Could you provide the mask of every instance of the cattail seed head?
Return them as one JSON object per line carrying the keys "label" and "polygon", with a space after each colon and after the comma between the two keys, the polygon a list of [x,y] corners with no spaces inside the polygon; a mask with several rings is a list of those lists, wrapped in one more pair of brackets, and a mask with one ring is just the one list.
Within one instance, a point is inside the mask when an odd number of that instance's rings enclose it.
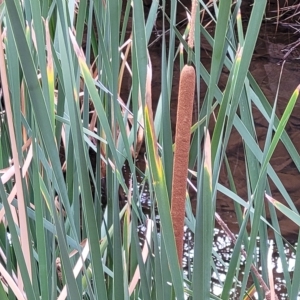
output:
{"label": "cattail seed head", "polygon": [[194,98],[195,84],[195,69],[191,66],[185,65],[182,70],[180,76],[179,90],[176,127],[175,141],[174,160],[173,170],[172,189],[171,215],[172,219],[178,255],[179,263],[181,265],[183,250],[184,218],[185,214],[186,184],[188,169],[188,163],[190,143],[190,130],[192,122],[192,115]]}

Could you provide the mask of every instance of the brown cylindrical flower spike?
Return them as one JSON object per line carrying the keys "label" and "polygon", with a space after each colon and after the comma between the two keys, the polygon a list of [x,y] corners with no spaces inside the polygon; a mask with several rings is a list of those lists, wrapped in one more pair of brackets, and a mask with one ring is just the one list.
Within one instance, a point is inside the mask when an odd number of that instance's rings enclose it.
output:
{"label": "brown cylindrical flower spike", "polygon": [[180,76],[179,90],[176,127],[175,144],[173,170],[172,192],[171,203],[171,213],[179,262],[182,266],[183,244],[184,224],[186,192],[190,143],[190,132],[192,121],[192,116],[195,85],[195,69],[191,66],[185,65],[182,70]]}

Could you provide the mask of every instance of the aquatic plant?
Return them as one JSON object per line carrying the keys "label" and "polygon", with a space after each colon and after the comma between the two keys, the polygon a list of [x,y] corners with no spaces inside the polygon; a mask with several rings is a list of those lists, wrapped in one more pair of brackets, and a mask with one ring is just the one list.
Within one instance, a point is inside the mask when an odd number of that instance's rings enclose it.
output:
{"label": "aquatic plant", "polygon": [[182,70],[180,76],[179,90],[177,114],[174,155],[171,204],[171,214],[174,231],[179,262],[182,263],[184,229],[185,206],[187,183],[186,181],[188,173],[188,166],[190,143],[190,131],[192,123],[192,116],[194,99],[195,81],[195,69],[191,66],[185,65]]}
{"label": "aquatic plant", "polygon": [[[1,95],[6,111],[0,115],[0,299],[228,299],[254,296],[264,300],[266,289],[259,283],[264,282],[274,299],[275,287],[270,259],[273,249],[268,243],[268,233],[273,233],[281,262],[288,298],[297,299],[300,276],[289,272],[285,243],[276,209],[299,226],[299,213],[271,160],[280,142],[287,149],[295,175],[300,169],[299,153],[285,129],[298,97],[299,89],[295,86],[280,117],[276,115],[277,100],[269,102],[249,71],[254,49],[268,0],[255,1],[252,7],[245,1],[199,1],[195,9],[194,27],[190,26],[189,1],[153,1],[99,1],[6,0],[0,3],[1,42],[0,53]],[[236,225],[235,240],[231,245],[232,256],[225,263],[214,246],[214,227],[224,196],[227,204],[233,206]],[[185,168],[179,169],[173,161],[173,100],[186,98],[194,102],[194,122],[192,126],[186,104],[179,103],[177,126],[185,125],[185,132],[175,143],[175,156],[186,147],[184,154]],[[181,239],[173,227],[170,196],[182,185],[180,230],[185,229],[185,247],[181,268],[180,251],[176,249],[175,237]],[[258,137],[254,109],[258,110],[265,123],[263,146]],[[231,160],[233,138],[236,159],[238,147],[246,159],[238,161],[243,167],[243,176],[236,173],[236,160]],[[289,248],[295,258],[295,270],[300,266],[299,244]],[[241,14],[251,9],[247,24],[242,25]],[[194,37],[193,46],[186,39],[190,31]],[[179,95],[177,97],[179,73],[182,69]],[[277,195],[272,194],[272,186],[277,187]],[[245,192],[240,194],[241,179]],[[226,238],[231,240],[229,227]],[[144,146],[140,141],[144,133]],[[184,138],[187,144],[180,145]],[[257,260],[258,249],[261,260]],[[223,268],[226,272],[220,277]]]}
{"label": "aquatic plant", "polygon": [[[188,167],[190,143],[190,132],[192,121],[195,87],[195,71],[193,67],[186,64],[182,69],[180,75],[177,109],[177,115],[175,141],[172,183],[171,208],[171,216],[173,225],[179,264],[181,265],[182,261],[183,249],[184,225],[185,211],[186,189],[187,185]],[[195,21],[197,6],[197,1],[192,1],[190,28],[189,39],[188,41],[189,51],[192,51],[194,44],[194,37]]]}

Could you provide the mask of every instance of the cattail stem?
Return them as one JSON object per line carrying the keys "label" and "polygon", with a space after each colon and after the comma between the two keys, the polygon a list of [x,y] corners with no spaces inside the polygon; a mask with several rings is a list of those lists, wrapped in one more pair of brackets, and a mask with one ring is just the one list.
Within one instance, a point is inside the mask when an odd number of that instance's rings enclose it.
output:
{"label": "cattail stem", "polygon": [[191,50],[194,46],[195,28],[195,24],[196,14],[198,2],[197,0],[192,0],[191,18],[190,25],[190,29],[188,42],[188,46]]}
{"label": "cattail stem", "polygon": [[182,70],[180,76],[179,90],[176,127],[175,144],[174,157],[173,172],[171,206],[171,214],[173,225],[178,256],[179,264],[182,265],[183,245],[184,224],[185,210],[186,188],[188,169],[188,163],[190,143],[190,130],[192,122],[192,115],[194,98],[195,82],[195,69],[191,66],[185,65]]}
{"label": "cattail stem", "polygon": [[190,24],[190,28],[188,42],[188,62],[191,62],[192,56],[192,49],[194,48],[195,30],[196,13],[197,11],[198,0],[192,0],[191,17]]}

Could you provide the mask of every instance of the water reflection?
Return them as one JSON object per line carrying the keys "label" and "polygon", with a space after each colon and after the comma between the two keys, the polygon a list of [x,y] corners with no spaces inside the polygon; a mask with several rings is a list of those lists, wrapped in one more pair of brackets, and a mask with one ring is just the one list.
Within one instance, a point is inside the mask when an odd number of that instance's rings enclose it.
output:
{"label": "water reflection", "polygon": [[[213,260],[216,266],[217,270],[212,273],[212,291],[216,296],[220,296],[222,292],[222,286],[219,282],[224,283],[226,276],[227,270],[226,266],[228,266],[230,259],[231,259],[234,245],[224,231],[216,228],[214,232],[214,238],[213,249],[220,257],[216,258],[216,256],[213,256]],[[272,266],[276,295],[281,299],[289,299],[287,294],[286,283],[283,272],[282,263],[277,250],[276,245],[273,247],[272,260]],[[239,291],[241,286],[244,273],[243,271],[245,266],[245,259],[242,255],[240,266],[238,272],[238,277],[236,281],[236,288],[231,290],[231,299],[239,299]],[[289,244],[285,244],[285,253],[288,264],[288,269],[292,278],[295,268],[295,255]],[[257,241],[256,255],[257,261],[257,266],[260,266],[260,261],[259,238]],[[249,288],[253,283],[251,277],[249,277],[248,284]],[[268,240],[269,245],[274,244],[274,240]],[[257,294],[254,294],[253,299],[259,299]],[[224,262],[220,264],[220,258]],[[257,269],[261,272],[261,266]],[[297,243],[292,246],[296,247]],[[298,295],[300,298],[300,293]]]}
{"label": "water reflection", "polygon": [[[218,228],[214,229],[213,251],[212,260],[213,258],[214,266],[211,278],[211,292],[217,296],[221,296],[223,289],[223,285],[225,281],[229,263],[232,257],[234,246],[234,244],[224,231]],[[274,245],[272,255],[272,267],[276,294],[281,299],[289,299],[287,295],[286,284],[284,277],[282,264],[276,245]],[[187,274],[193,272],[194,248],[194,236],[191,230],[189,230],[187,226],[185,226],[184,235],[184,245],[183,268],[188,278],[191,278],[191,274]],[[139,202],[145,215],[151,217],[152,205],[153,205],[149,193],[149,189],[142,176],[138,175],[137,177],[139,193]],[[234,282],[234,288],[231,289],[230,295],[230,299],[239,299],[240,295],[240,291],[244,274],[245,258],[241,256],[239,268],[237,271],[237,277]],[[297,243],[292,245],[287,243],[286,242],[284,250],[288,265],[288,270],[290,273],[290,277],[292,277],[295,270],[295,256],[293,247],[297,247]],[[228,212],[227,220],[231,220],[231,229],[234,233],[238,231],[238,225],[233,226],[236,222],[234,214]],[[256,264],[259,272],[261,271],[260,264],[260,259],[259,238],[257,241],[257,247],[255,252]],[[142,246],[144,242],[144,235],[146,228],[142,223],[138,228],[140,239],[140,245]],[[128,180],[130,180],[130,175],[128,167],[125,167],[124,171]],[[144,162],[141,158],[139,161],[139,168],[144,171]],[[251,276],[251,274],[248,279],[247,288],[249,288],[253,283]],[[155,217],[158,230],[160,221],[157,211]],[[270,239],[267,244],[275,244],[274,240]],[[251,299],[259,299],[257,294],[254,294]]]}

